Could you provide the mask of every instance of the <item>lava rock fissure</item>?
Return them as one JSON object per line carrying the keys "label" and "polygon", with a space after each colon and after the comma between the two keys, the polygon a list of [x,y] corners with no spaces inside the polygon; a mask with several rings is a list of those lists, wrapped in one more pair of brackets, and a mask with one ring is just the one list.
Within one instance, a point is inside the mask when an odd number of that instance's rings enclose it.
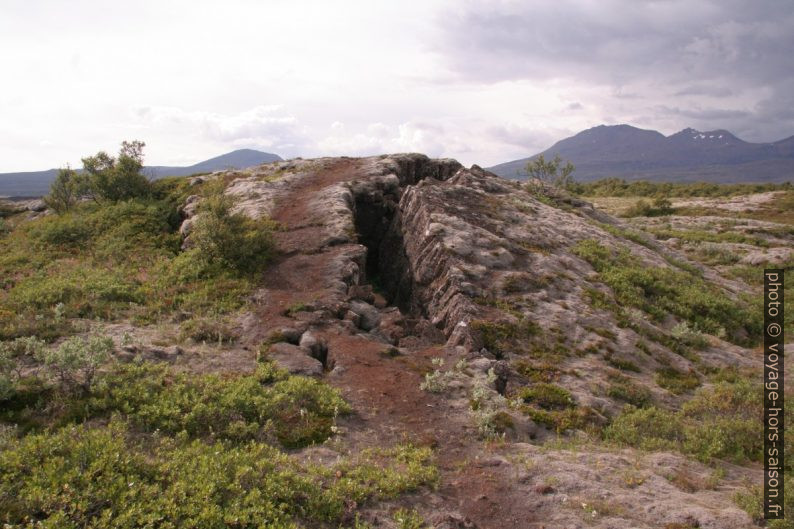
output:
{"label": "lava rock fissure", "polygon": [[355,204],[355,225],[359,242],[367,248],[364,282],[371,284],[384,295],[388,304],[396,306],[405,314],[415,317],[426,317],[422,304],[414,297],[415,287],[409,260],[406,254],[400,219],[396,214],[398,207],[397,196],[380,193],[356,195]]}
{"label": "lava rock fissure", "polygon": [[358,241],[367,248],[365,275],[362,281],[369,283],[383,294],[388,304],[398,307],[403,313],[413,318],[428,318],[426,304],[419,299],[418,290],[411,264],[406,252],[402,220],[400,214],[400,200],[406,188],[428,179],[443,181],[452,177],[462,166],[454,160],[432,160],[424,156],[406,156],[394,160],[392,180],[385,179],[374,186],[354,187],[354,220]]}

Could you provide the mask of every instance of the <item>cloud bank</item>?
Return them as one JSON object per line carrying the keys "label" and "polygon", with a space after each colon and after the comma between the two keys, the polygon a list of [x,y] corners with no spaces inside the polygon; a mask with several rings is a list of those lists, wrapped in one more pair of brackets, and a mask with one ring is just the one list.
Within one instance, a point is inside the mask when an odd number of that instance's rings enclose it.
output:
{"label": "cloud bank", "polygon": [[0,55],[5,82],[0,85],[0,171],[31,170],[79,162],[79,157],[102,149],[114,151],[122,139],[146,140],[149,164],[191,163],[240,147],[256,148],[285,156],[362,155],[401,151],[416,151],[487,165],[530,155],[579,130],[604,123],[628,123],[669,134],[689,126],[703,130],[727,128],[748,141],[773,141],[794,133],[794,11],[786,1],[564,0],[474,2],[445,0],[371,2],[348,0],[338,2],[229,0],[222,5],[208,0],[142,1],[122,9],[101,1],[7,0],[0,14],[0,47],[15,52]]}

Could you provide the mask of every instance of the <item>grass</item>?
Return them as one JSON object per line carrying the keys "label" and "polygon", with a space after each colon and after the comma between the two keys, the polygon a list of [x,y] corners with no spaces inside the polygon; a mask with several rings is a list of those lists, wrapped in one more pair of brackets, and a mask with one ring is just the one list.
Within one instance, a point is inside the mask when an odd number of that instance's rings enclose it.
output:
{"label": "grass", "polygon": [[657,371],[655,378],[656,383],[661,387],[677,395],[683,394],[693,390],[700,386],[700,379],[694,371],[686,372],[682,372],[670,367],[666,367]]}
{"label": "grass", "polygon": [[[702,388],[676,412],[651,406],[643,409],[629,408],[614,420],[604,431],[605,439],[616,444],[654,451],[659,450],[673,450],[690,455],[703,462],[719,459],[741,464],[761,461],[763,442],[760,417],[762,413],[763,397],[761,382],[757,378],[738,377],[730,381],[720,381],[709,387]],[[784,463],[787,469],[791,468],[790,458]],[[794,418],[786,416],[787,424]],[[792,436],[794,432],[787,432],[787,437]]]}
{"label": "grass", "polygon": [[470,323],[472,330],[478,333],[482,345],[500,359],[509,351],[514,348],[522,350],[526,347],[521,342],[538,335],[542,331],[537,324],[529,320],[521,319],[518,323],[506,322],[497,322],[486,320],[474,320]]}
{"label": "grass", "polygon": [[791,190],[791,183],[777,184],[718,184],[701,182],[695,183],[680,183],[637,181],[628,182],[622,179],[608,178],[587,183],[575,183],[567,189],[581,196],[600,197],[635,197],[658,198],[723,197],[727,197],[771,191]]}
{"label": "grass", "polygon": [[[216,215],[215,224],[198,230],[199,242],[216,252],[234,248],[231,262],[246,265],[237,268],[220,259],[207,259],[211,252],[203,248],[181,251],[179,207],[187,193],[205,193],[210,199],[222,190],[213,188],[187,187],[186,180],[167,179],[153,183],[152,197],[116,202],[83,202],[64,213],[16,223],[13,229],[0,235],[0,340],[32,335],[50,340],[71,332],[68,320],[76,318],[112,320],[131,317],[147,324],[175,311],[184,311],[200,315],[226,313],[238,309],[244,302],[244,296],[254,287],[256,270],[267,263],[270,231],[274,228],[266,221],[252,221],[240,217]],[[55,321],[54,306],[63,305],[60,323]]]}
{"label": "grass", "polygon": [[[599,275],[599,279],[611,288],[619,305],[640,308],[659,322],[671,315],[687,322],[694,330],[710,334],[727,334],[730,340],[744,344],[755,342],[761,336],[761,314],[728,297],[725,293],[707,284],[699,277],[680,269],[648,266],[626,249],[612,250],[591,239],[580,241],[573,249],[574,253],[591,264]],[[749,338],[745,338],[735,331],[742,329]]]}

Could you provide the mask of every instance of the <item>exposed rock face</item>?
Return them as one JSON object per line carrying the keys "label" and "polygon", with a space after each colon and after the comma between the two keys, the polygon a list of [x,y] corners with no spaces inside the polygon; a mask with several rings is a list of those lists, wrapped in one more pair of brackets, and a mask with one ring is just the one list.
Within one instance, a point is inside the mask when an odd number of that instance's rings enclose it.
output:
{"label": "exposed rock face", "polygon": [[293,374],[311,376],[320,376],[323,372],[323,366],[321,361],[311,356],[309,351],[303,348],[286,343],[278,343],[272,345],[267,353],[269,358],[275,362],[284,369]]}
{"label": "exposed rock face", "polygon": [[[281,226],[275,233],[279,254],[264,275],[262,288],[251,296],[250,313],[241,319],[242,345],[253,351],[263,342],[270,344],[266,356],[290,372],[324,378],[341,389],[356,411],[351,439],[361,447],[418,437],[439,448],[449,484],[443,500],[435,496],[428,501],[438,508],[437,527],[539,527],[549,519],[563,527],[583,527],[581,509],[557,511],[568,497],[583,501],[601,495],[598,480],[583,485],[574,479],[579,471],[595,476],[588,460],[569,461],[567,453],[555,452],[559,468],[572,478],[554,486],[545,484],[510,457],[514,446],[529,459],[537,455],[531,445],[507,445],[501,456],[481,452],[482,417],[498,412],[504,438],[521,443],[556,437],[555,429],[522,413],[521,390],[542,381],[553,381],[571,395],[567,399],[593,424],[602,424],[619,413],[626,403],[605,390],[615,378],[647,388],[649,400],[674,407],[683,400],[654,383],[654,372],[665,367],[684,373],[698,366],[746,365],[753,360],[748,350],[711,336],[694,360],[670,349],[669,337],[676,319],[653,320],[636,309],[625,310],[620,320],[607,302],[595,305],[593,298],[615,301],[609,288],[599,281],[593,267],[572,250],[581,240],[592,239],[605,248],[627,253],[648,269],[693,265],[674,250],[654,241],[621,236],[624,226],[585,202],[548,189],[505,181],[478,167],[464,168],[452,160],[432,160],[416,153],[358,159],[332,158],[278,162],[243,171],[213,175],[229,182],[226,193],[235,199],[236,210],[252,217],[269,216]],[[670,505],[687,503],[688,495],[676,492],[673,503],[637,487],[633,494],[647,509],[635,519],[586,520],[588,527],[657,527],[659,521],[683,523]],[[702,526],[741,527],[748,518],[737,508],[717,515],[731,501],[715,493],[713,505],[686,512]],[[622,471],[623,459],[604,455],[608,468]],[[184,209],[188,231],[197,204],[193,199]],[[734,288],[705,269],[703,276],[722,288]],[[478,462],[456,467],[464,457]],[[737,483],[745,477],[739,471],[730,477]]]}

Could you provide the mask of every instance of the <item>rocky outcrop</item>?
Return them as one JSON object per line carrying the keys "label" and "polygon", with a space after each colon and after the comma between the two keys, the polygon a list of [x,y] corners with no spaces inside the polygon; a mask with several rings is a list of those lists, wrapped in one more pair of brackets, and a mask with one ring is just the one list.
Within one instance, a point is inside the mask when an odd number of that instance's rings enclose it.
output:
{"label": "rocky outcrop", "polygon": [[[573,421],[599,428],[625,407],[619,390],[674,410],[685,399],[656,384],[660,369],[685,374],[704,367],[743,366],[752,361],[750,351],[715,336],[705,337],[696,355],[685,354],[671,332],[679,322],[673,317],[653,319],[635,307],[618,307],[613,293],[575,247],[585,240],[608,252],[628,256],[638,269],[674,268],[713,283],[715,290],[732,285],[713,279],[714,270],[700,270],[673,246],[641,235],[584,201],[539,184],[528,185],[504,180],[476,166],[465,168],[453,160],[433,160],[417,153],[356,159],[344,158],[299,159],[210,176],[223,179],[237,211],[253,217],[269,216],[278,226],[273,235],[278,249],[240,321],[240,349],[269,360],[292,373],[322,378],[339,388],[355,408],[355,417],[339,426],[352,429],[347,441],[362,448],[410,438],[437,447],[446,459],[444,498],[434,496],[427,501],[438,515],[426,520],[436,527],[528,527],[552,520],[552,526],[579,526],[583,515],[596,527],[656,527],[658,523],[683,524],[693,519],[703,527],[738,527],[748,518],[730,504],[730,495],[714,492],[713,508],[694,508],[677,517],[675,505],[684,505],[691,496],[665,488],[676,502],[652,494],[653,488],[632,482],[632,497],[647,509],[631,521],[593,514],[592,504],[629,510],[627,502],[602,495],[601,468],[626,473],[627,458],[605,451],[595,466],[585,459],[574,461],[563,450],[542,451],[530,444],[555,437]],[[536,406],[532,392],[541,381],[558,401]],[[641,473],[655,488],[665,483],[650,460]],[[482,436],[504,436],[505,446],[482,451]],[[199,199],[190,199],[184,210],[187,234]],[[546,456],[554,463],[554,472],[543,471]],[[684,468],[684,457],[668,465]],[[559,509],[566,502],[575,503],[575,509]],[[556,472],[565,478],[549,485]],[[539,461],[534,470],[522,461]],[[731,483],[744,479],[737,471]],[[458,471],[448,470],[465,460]]]}

